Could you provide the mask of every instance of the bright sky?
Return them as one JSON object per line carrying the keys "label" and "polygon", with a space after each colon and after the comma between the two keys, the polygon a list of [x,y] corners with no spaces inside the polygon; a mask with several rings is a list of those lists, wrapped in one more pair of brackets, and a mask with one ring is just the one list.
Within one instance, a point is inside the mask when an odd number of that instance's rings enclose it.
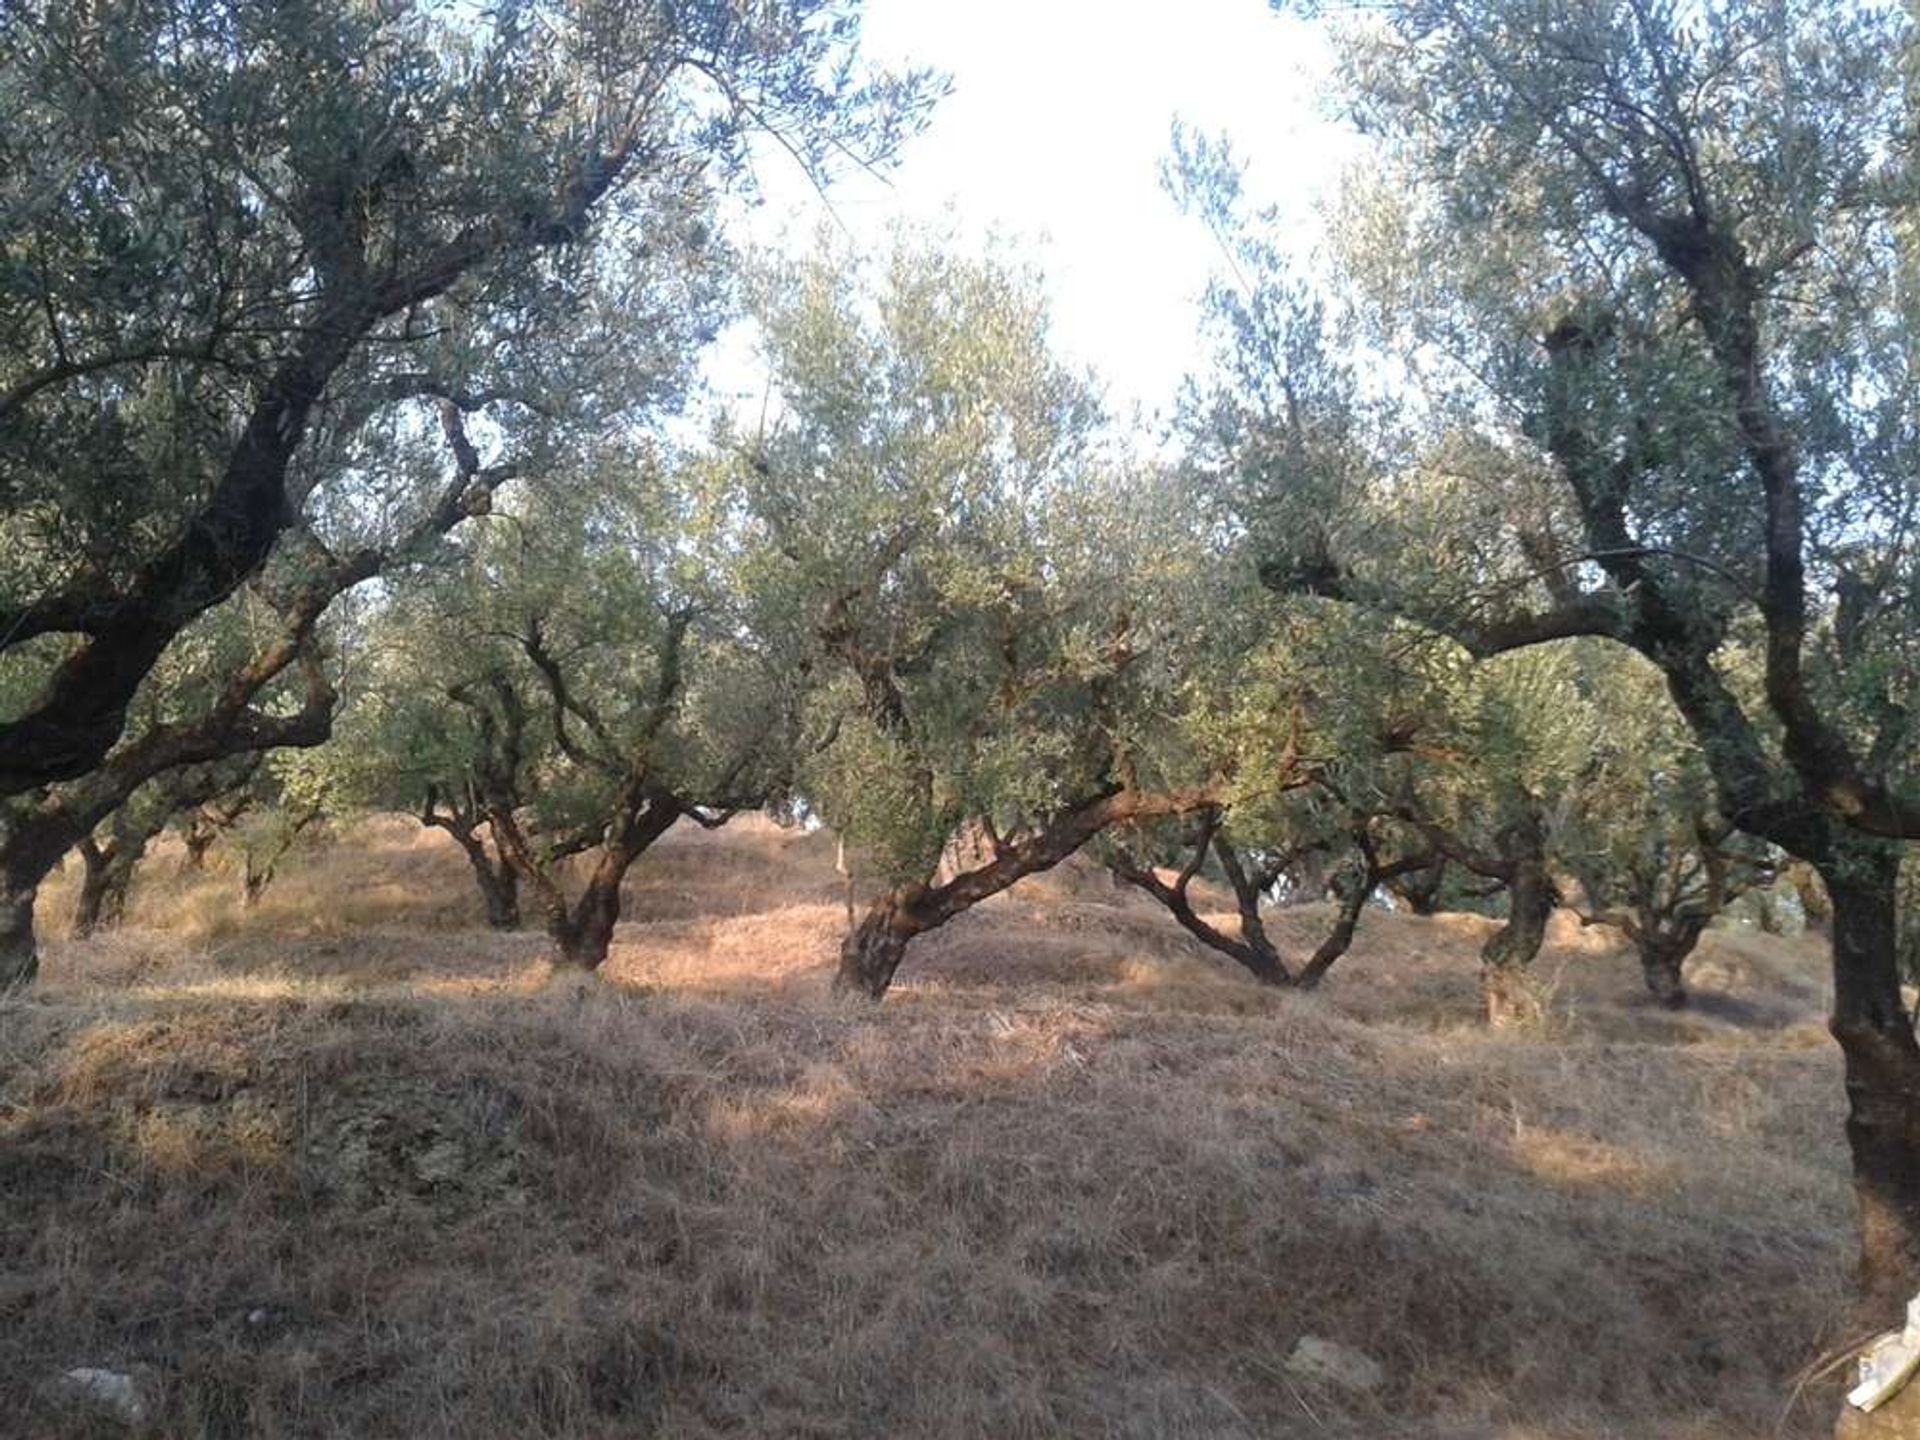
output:
{"label": "bright sky", "polygon": [[[1053,297],[1057,344],[1067,358],[1100,371],[1116,411],[1138,404],[1149,416],[1169,410],[1182,376],[1200,365],[1196,303],[1221,257],[1202,225],[1179,214],[1158,181],[1175,115],[1205,133],[1227,132],[1249,169],[1249,196],[1278,205],[1304,247],[1312,243],[1314,202],[1331,190],[1354,142],[1321,115],[1319,93],[1330,57],[1314,28],[1276,14],[1258,0],[866,0],[865,49],[878,64],[926,64],[952,75],[952,91],[885,181],[853,175],[828,195],[836,219],[860,241],[878,241],[895,218],[939,223],[950,210],[964,235],[996,230],[1017,241],[1045,274]],[[795,167],[774,162],[761,171],[769,201],[749,227],[758,241],[806,244],[827,211]]]}

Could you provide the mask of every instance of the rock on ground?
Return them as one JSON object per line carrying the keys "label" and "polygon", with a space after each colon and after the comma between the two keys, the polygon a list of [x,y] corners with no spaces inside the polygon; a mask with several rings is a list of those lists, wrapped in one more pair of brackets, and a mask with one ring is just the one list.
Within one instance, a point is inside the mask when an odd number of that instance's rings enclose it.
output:
{"label": "rock on ground", "polygon": [[1285,1363],[1287,1373],[1304,1380],[1331,1384],[1340,1388],[1360,1392],[1371,1392],[1384,1383],[1386,1375],[1382,1366],[1370,1356],[1354,1348],[1313,1335],[1304,1335],[1296,1342]]}
{"label": "rock on ground", "polygon": [[78,1367],[64,1372],[60,1378],[60,1388],[70,1397],[103,1414],[110,1414],[129,1425],[139,1425],[147,1418],[148,1408],[135,1377],[124,1373],[91,1367]]}

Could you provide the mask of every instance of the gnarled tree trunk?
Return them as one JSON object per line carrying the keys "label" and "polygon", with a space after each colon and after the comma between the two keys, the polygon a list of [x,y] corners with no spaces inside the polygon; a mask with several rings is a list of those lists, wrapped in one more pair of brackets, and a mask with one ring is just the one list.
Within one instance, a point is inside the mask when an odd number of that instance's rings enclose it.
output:
{"label": "gnarled tree trunk", "polygon": [[87,836],[78,846],[83,868],[81,887],[75,902],[74,934],[79,937],[90,935],[100,928],[118,925],[124,917],[127,896],[134,869],[145,847],[144,842],[135,850],[111,840],[104,847]]}
{"label": "gnarled tree trunk", "polygon": [[35,908],[40,885],[87,829],[83,823],[58,812],[45,811],[6,823],[11,818],[0,808],[0,991],[27,988],[37,978],[39,957],[35,927]]}
{"label": "gnarled tree trunk", "polygon": [[1689,1003],[1683,973],[1684,962],[1694,953],[1711,917],[1702,913],[1689,913],[1673,917],[1665,924],[1644,925],[1634,937],[1647,990],[1663,1006],[1673,1009],[1683,1008]]}
{"label": "gnarled tree trunk", "polygon": [[1335,886],[1340,898],[1334,924],[1298,975],[1297,984],[1304,989],[1313,989],[1350,948],[1365,908],[1380,884],[1379,868],[1369,855],[1360,873],[1341,877]]}
{"label": "gnarled tree trunk", "polygon": [[1504,829],[1500,847],[1507,869],[1508,914],[1504,925],[1486,940],[1481,952],[1481,987],[1487,1022],[1497,1028],[1530,1024],[1540,1019],[1541,997],[1530,968],[1544,942],[1546,927],[1559,898],[1547,869],[1544,831],[1538,816],[1530,812]]}
{"label": "gnarled tree trunk", "polygon": [[1527,795],[1516,803],[1517,812],[1498,831],[1492,853],[1485,853],[1408,807],[1398,815],[1425,835],[1434,852],[1456,862],[1490,882],[1489,893],[1507,892],[1507,916],[1504,924],[1487,939],[1481,950],[1481,992],[1486,1021],[1497,1028],[1534,1023],[1541,1014],[1541,998],[1530,968],[1544,942],[1546,927],[1560,898],[1548,869],[1546,821],[1536,800]]}
{"label": "gnarled tree trunk", "polygon": [[321,819],[323,811],[317,806],[311,806],[301,811],[272,836],[262,850],[249,849],[244,856],[243,885],[243,906],[249,909],[256,907],[277,875],[277,866],[292,849],[301,833]]}
{"label": "gnarled tree trunk", "polygon": [[[97,893],[89,897],[83,884],[81,931],[112,914],[114,888],[124,891],[128,876],[168,817],[185,803],[196,803],[229,773],[210,760],[165,767],[150,753],[145,761],[128,760],[123,769],[102,773],[36,801],[18,800],[0,803],[0,905],[10,912],[1,927],[17,932],[4,946],[12,960],[0,961],[0,984],[25,985],[33,980],[35,949],[30,935],[34,898],[40,884],[56,869],[67,852],[89,840],[98,825],[112,817],[112,833],[103,849],[112,851],[124,873],[91,877]],[[238,742],[231,733],[190,725],[169,731],[181,746]],[[313,709],[287,721],[275,734],[299,737],[320,711]],[[136,815],[127,808],[142,787],[151,784],[161,788]]]}
{"label": "gnarled tree trunk", "polygon": [[669,817],[646,842],[627,854],[611,855],[604,849],[575,904],[558,912],[548,907],[549,933],[558,948],[560,966],[589,972],[597,970],[607,959],[620,910],[620,890],[625,874],[644,848],[672,823]]}
{"label": "gnarled tree trunk", "polygon": [[[1263,984],[1313,989],[1349,950],[1366,906],[1382,884],[1431,867],[1432,857],[1425,853],[1388,862],[1381,858],[1370,828],[1372,817],[1358,810],[1351,816],[1354,857],[1341,866],[1331,882],[1338,903],[1333,926],[1297,974],[1292,971],[1264,929],[1262,907],[1275,870],[1250,872],[1235,845],[1220,830],[1223,816],[1217,810],[1207,814],[1187,862],[1170,884],[1154,870],[1137,865],[1121,853],[1107,858],[1108,867],[1118,879],[1142,889],[1161,902],[1184,929],[1208,947],[1237,961]],[[1205,861],[1210,846],[1234,895],[1238,912],[1238,935],[1222,932],[1194,911],[1187,891]],[[1313,846],[1316,856],[1326,846]]]}
{"label": "gnarled tree trunk", "polygon": [[1843,1050],[1848,1111],[1846,1126],[1861,1224],[1861,1289],[1872,1314],[1896,1315],[1920,1286],[1920,1045],[1902,999],[1894,954],[1897,941],[1897,848],[1868,842],[1846,843],[1821,871],[1831,900],[1835,997],[1830,1029]]}
{"label": "gnarled tree trunk", "polygon": [[834,989],[861,994],[876,1001],[883,999],[905,955],[908,944],[919,933],[944,921],[923,919],[913,908],[926,887],[901,887],[878,898],[844,937]]}
{"label": "gnarled tree trunk", "polygon": [[503,859],[497,862],[483,851],[477,855],[469,853],[469,861],[476,884],[481,893],[488,927],[498,930],[517,930],[522,922],[519,900],[518,875]]}
{"label": "gnarled tree trunk", "polygon": [[206,868],[207,856],[214,843],[237,824],[254,805],[255,798],[247,783],[258,768],[260,756],[256,755],[244,761],[231,772],[232,777],[227,794],[210,798],[196,808],[182,834],[184,848],[182,863],[184,869],[202,873]]}
{"label": "gnarled tree trunk", "polygon": [[[624,787],[618,818],[602,839],[595,862],[579,896],[570,902],[554,868],[558,855],[539,855],[515,816],[510,811],[490,811],[488,820],[506,861],[537,897],[559,968],[592,973],[606,961],[620,912],[622,882],[633,863],[684,814],[694,813],[672,798],[647,789],[641,781],[629,780]],[[583,844],[562,849],[576,854]]]}
{"label": "gnarled tree trunk", "polygon": [[[1222,818],[1216,810],[1204,817],[1186,863],[1170,884],[1151,866],[1141,866],[1119,851],[1106,858],[1107,867],[1117,880],[1143,890],[1163,905],[1183,929],[1209,948],[1234,960],[1263,985],[1285,986],[1293,983],[1293,977],[1267,934],[1260,915],[1261,887],[1242,864],[1238,851],[1219,830]],[[1234,893],[1239,914],[1237,935],[1226,934],[1201,917],[1192,906],[1188,888],[1204,864],[1210,845]]]}
{"label": "gnarled tree trunk", "polygon": [[102,925],[116,925],[122,920],[132,877],[153,841],[176,814],[193,807],[201,815],[222,795],[245,783],[259,766],[259,757],[252,754],[231,762],[186,766],[160,776],[120,804],[103,827],[81,837],[77,846],[85,870],[75,916],[75,934],[86,935]]}
{"label": "gnarled tree trunk", "polygon": [[444,830],[462,850],[482,898],[488,926],[499,931],[517,929],[521,922],[518,873],[508,857],[496,826],[492,828],[495,842],[492,852],[478,831],[486,814],[477,793],[469,793],[465,800],[457,796],[451,809],[440,809],[438,787],[429,786],[419,817],[423,825]]}
{"label": "gnarled tree trunk", "polygon": [[1412,914],[1423,917],[1430,917],[1440,912],[1442,894],[1449,864],[1445,857],[1438,857],[1430,864],[1405,874],[1391,883],[1390,889],[1394,898],[1406,904]]}
{"label": "gnarled tree trunk", "polygon": [[992,859],[935,887],[922,882],[903,882],[877,896],[843,942],[833,989],[878,1001],[884,997],[913,938],[939,926],[1028,875],[1052,869],[1109,826],[1129,820],[1184,814],[1218,806],[1217,785],[1165,792],[1115,789],[1081,802],[1011,840],[991,839]]}

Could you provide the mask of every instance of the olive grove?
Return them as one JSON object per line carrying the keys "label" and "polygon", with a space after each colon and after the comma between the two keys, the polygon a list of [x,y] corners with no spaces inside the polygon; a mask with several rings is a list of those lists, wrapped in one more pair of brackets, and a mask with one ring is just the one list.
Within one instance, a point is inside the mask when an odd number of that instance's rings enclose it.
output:
{"label": "olive grove", "polygon": [[[325,738],[336,696],[325,656],[325,616],[334,598],[418,557],[557,443],[579,398],[625,409],[657,400],[709,326],[717,189],[739,176],[750,133],[772,133],[805,163],[886,154],[934,88],[921,77],[868,76],[852,63],[853,28],[820,0],[741,8],[730,4],[510,6],[466,16],[444,7],[129,0],[99,7],[22,6],[0,31],[0,317],[11,341],[0,361],[0,529],[10,559],[0,584],[0,970],[13,983],[34,973],[33,896],[61,855],[148,780],[178,766]],[[250,652],[182,704],[161,693],[163,658],[238,603],[265,606],[274,622],[249,628]],[[630,377],[621,394],[578,383],[565,371],[582,355]]]}
{"label": "olive grove", "polygon": [[[1336,316],[1293,277],[1243,208],[1217,146],[1187,146],[1188,195],[1233,241],[1251,288],[1215,294],[1234,348],[1212,432],[1273,588],[1402,616],[1484,658],[1589,636],[1635,650],[1657,669],[1711,776],[1719,817],[1817,870],[1832,904],[1833,1032],[1843,1050],[1868,1306],[1888,1320],[1920,1282],[1920,1057],[1896,959],[1897,880],[1904,843],[1920,833],[1913,772],[1914,529],[1912,20],[1897,7],[1691,6],[1648,0],[1566,8],[1503,0],[1398,0],[1342,12],[1341,102],[1375,145],[1331,225],[1347,308]],[[1355,349],[1393,362],[1355,368]]]}
{"label": "olive grove", "polygon": [[[671,829],[763,810],[831,829],[851,873],[834,989],[859,1002],[887,996],[916,941],[1025,879],[1084,854],[1257,983],[1312,989],[1347,955],[1374,908],[1488,914],[1478,985],[1489,1025],[1535,1026],[1544,1005],[1532,968],[1558,908],[1623,937],[1654,1001],[1678,1008],[1704,931],[1788,881],[1829,938],[1868,1309],[1878,1324],[1920,1286],[1920,1043],[1901,987],[1917,940],[1920,438],[1914,21],[1891,7],[1439,0],[1320,6],[1342,57],[1334,98],[1369,146],[1307,264],[1249,201],[1227,144],[1176,128],[1167,188],[1223,247],[1222,274],[1195,320],[1213,346],[1167,437],[1131,429],[1056,345],[1043,281],[1009,247],[902,229],[870,253],[831,233],[775,254],[725,233],[760,150],[824,183],[839,163],[883,164],[926,118],[940,79],[865,68],[855,6],[824,0],[499,5],[113,0],[15,6],[0,24],[0,874],[0,991],[34,982],[36,897],[66,856],[79,863],[78,932],[116,923],[136,867],[170,825],[191,868],[230,835],[256,899],[301,833],[329,816],[399,811],[450,837],[493,927],[538,918],[559,967],[594,972],[611,954],[628,874]],[[759,404],[719,402],[699,374],[711,341],[737,321],[756,347]],[[1276,903],[1324,904],[1321,943],[1294,956],[1268,930]]]}

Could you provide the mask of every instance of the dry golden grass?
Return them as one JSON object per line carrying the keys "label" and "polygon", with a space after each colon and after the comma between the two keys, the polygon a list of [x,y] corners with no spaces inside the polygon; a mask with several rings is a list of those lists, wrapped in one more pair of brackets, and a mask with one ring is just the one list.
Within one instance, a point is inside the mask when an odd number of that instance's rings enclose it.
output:
{"label": "dry golden grass", "polygon": [[[1574,929],[1541,960],[1556,986],[1547,1034],[1492,1038],[1472,1024],[1476,920],[1369,916],[1360,944],[1318,997],[1265,993],[1191,946],[1146,902],[1076,868],[991,903],[918,948],[896,994],[880,1009],[834,1003],[825,982],[843,911],[827,842],[755,823],[673,838],[637,870],[607,985],[547,986],[539,937],[481,931],[458,853],[394,820],[291,863],[258,911],[240,911],[233,877],[181,878],[158,856],[121,933],[51,946],[41,990],[0,1010],[0,1433],[56,1437],[98,1433],[47,1396],[44,1380],[71,1365],[140,1369],[166,1436],[1153,1437],[1736,1437],[1819,1434],[1830,1391],[1788,1410],[1792,1377],[1836,1336],[1850,1234],[1837,1061],[1818,1037],[1819,971],[1807,950],[1741,936],[1713,936],[1699,1010],[1676,1018],[1639,1001],[1632,964]],[[1364,1348],[1392,1372],[1383,1391],[1359,1398],[1290,1380],[1283,1359],[1306,1332]],[[1282,916],[1281,938],[1304,943],[1319,916]]]}

